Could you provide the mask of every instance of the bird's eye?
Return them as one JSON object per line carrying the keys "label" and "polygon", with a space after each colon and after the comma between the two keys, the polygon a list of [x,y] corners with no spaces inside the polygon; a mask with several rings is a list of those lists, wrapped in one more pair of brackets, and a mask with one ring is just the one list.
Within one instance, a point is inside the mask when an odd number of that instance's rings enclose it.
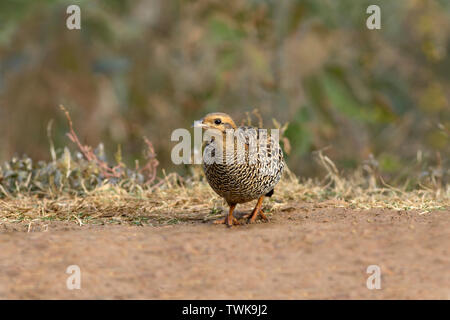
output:
{"label": "bird's eye", "polygon": [[217,125],[221,124],[221,119],[216,119],[215,118],[214,123]]}

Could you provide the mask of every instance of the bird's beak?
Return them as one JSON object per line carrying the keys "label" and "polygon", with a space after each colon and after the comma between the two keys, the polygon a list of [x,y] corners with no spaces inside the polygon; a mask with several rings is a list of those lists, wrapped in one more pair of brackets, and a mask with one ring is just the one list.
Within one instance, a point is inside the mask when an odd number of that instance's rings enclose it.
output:
{"label": "bird's beak", "polygon": [[198,120],[194,121],[194,123],[192,127],[195,128],[203,128],[208,126],[204,124],[203,125],[203,120]]}

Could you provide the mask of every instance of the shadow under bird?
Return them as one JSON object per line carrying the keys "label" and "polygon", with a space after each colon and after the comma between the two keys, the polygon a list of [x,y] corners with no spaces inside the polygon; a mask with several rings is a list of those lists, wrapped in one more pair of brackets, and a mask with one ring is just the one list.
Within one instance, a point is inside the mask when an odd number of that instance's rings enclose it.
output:
{"label": "shadow under bird", "polygon": [[206,140],[204,147],[202,166],[208,183],[217,194],[225,199],[229,206],[229,211],[225,219],[218,220],[214,223],[223,223],[230,227],[235,224],[240,224],[232,214],[237,204],[248,202],[257,199],[256,206],[248,217],[247,223],[253,223],[259,215],[265,221],[269,221],[262,210],[262,204],[265,196],[272,196],[275,186],[280,180],[284,166],[283,154],[276,136],[264,130],[248,126],[237,127],[231,117],[224,113],[217,112],[208,114],[202,119],[194,122],[194,127],[199,127],[205,130]]}

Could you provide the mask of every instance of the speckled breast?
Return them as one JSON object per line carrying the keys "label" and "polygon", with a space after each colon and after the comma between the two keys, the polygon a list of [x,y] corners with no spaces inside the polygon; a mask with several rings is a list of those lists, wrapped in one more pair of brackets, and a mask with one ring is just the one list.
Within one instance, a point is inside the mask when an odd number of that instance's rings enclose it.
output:
{"label": "speckled breast", "polygon": [[[203,161],[203,168],[208,182],[214,191],[225,199],[229,203],[244,203],[256,199],[272,190],[279,181],[284,167],[283,153],[277,141],[270,137],[267,140],[267,149],[262,152],[258,148],[254,149],[246,147],[243,156],[236,151],[237,147],[235,148],[234,152],[228,153],[224,150],[220,161]],[[215,154],[218,149],[216,143],[213,141],[205,146],[204,154]],[[249,129],[244,127],[244,131]],[[255,158],[250,157],[255,154]]]}

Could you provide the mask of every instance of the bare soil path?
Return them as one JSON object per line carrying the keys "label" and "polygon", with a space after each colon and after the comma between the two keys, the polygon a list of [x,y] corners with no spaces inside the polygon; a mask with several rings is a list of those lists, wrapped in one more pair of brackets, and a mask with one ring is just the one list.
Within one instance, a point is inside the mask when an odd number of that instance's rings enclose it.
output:
{"label": "bare soil path", "polygon": [[[20,232],[4,226],[0,238],[0,299],[114,299],[350,299],[450,299],[450,293],[450,211],[440,210],[424,214],[413,211],[396,211],[377,209],[363,211],[339,208],[309,208],[299,207],[272,215],[271,222],[229,228],[208,223],[183,224],[163,227],[101,226],[77,226],[72,223],[52,223],[46,232]],[[378,265],[381,269],[381,290],[367,290],[366,283],[368,276],[366,270],[369,265]],[[68,290],[66,286],[68,265],[78,265],[81,270],[81,290]]]}

